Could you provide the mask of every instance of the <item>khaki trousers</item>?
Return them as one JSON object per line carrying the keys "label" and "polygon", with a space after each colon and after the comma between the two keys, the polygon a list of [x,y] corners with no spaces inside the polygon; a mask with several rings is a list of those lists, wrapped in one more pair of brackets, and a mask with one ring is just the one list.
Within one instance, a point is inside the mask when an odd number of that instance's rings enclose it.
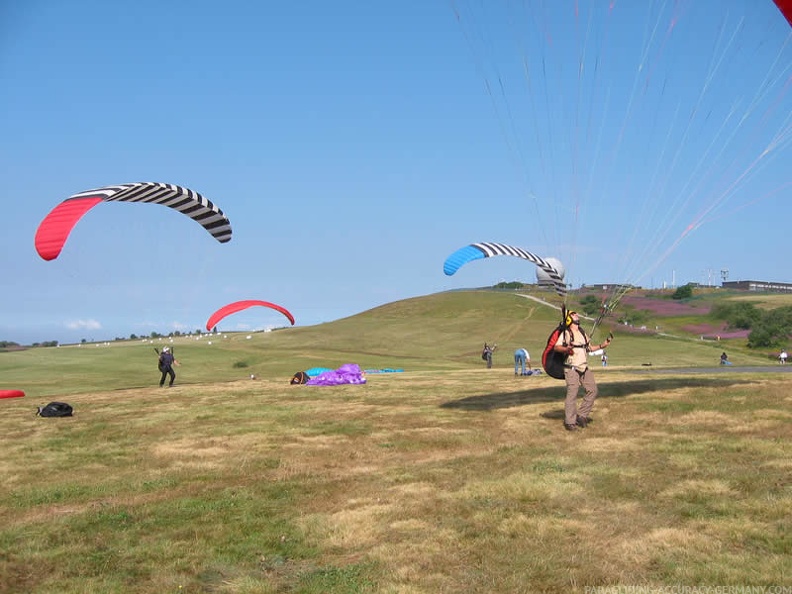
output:
{"label": "khaki trousers", "polygon": [[[589,367],[582,373],[573,368],[568,367],[564,369],[564,373],[567,389],[565,404],[565,423],[573,425],[577,423],[577,416],[588,418],[593,408],[594,402],[598,394],[598,390],[595,379]],[[578,411],[577,404],[578,391],[582,386],[584,390],[584,397],[582,403]]]}

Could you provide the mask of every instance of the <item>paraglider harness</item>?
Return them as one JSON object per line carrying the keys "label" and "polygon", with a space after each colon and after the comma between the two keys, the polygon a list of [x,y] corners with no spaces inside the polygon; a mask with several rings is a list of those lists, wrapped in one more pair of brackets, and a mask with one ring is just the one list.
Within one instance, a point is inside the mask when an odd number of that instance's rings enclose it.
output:
{"label": "paraglider harness", "polygon": [[[542,365],[546,373],[550,376],[556,379],[564,379],[565,362],[567,357],[565,353],[555,351],[555,346],[560,337],[563,346],[569,346],[567,339],[567,330],[571,324],[571,319],[564,306],[562,309],[562,321],[550,334],[547,341],[546,346],[542,354]],[[572,346],[587,346],[589,342],[589,338],[581,327],[579,330],[583,334],[584,340],[583,345],[576,345],[572,344]]]}
{"label": "paraglider harness", "polygon": [[311,377],[303,371],[297,371],[292,377],[290,381],[290,385],[297,385],[306,384]]}
{"label": "paraglider harness", "polygon": [[[569,366],[566,365],[567,354],[562,352],[557,352],[554,348],[560,337],[562,346],[581,347],[588,349],[591,340],[582,327],[578,328],[583,337],[583,343],[579,344],[567,341],[567,331],[572,323],[571,316],[563,306],[562,309],[562,322],[553,330],[548,338],[546,346],[542,354],[542,366],[547,374],[556,379],[565,379],[564,374],[564,369]],[[608,340],[612,340],[613,334],[609,333]]]}
{"label": "paraglider harness", "polygon": [[155,347],[154,349],[158,356],[158,370],[162,373],[166,372],[171,368],[175,361],[175,357],[172,348],[170,352],[163,350],[162,353]]}

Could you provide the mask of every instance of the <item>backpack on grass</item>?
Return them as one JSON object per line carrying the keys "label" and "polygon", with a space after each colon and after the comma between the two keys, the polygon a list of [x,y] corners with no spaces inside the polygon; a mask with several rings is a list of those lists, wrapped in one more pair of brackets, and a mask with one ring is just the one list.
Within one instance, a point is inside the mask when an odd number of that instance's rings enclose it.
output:
{"label": "backpack on grass", "polygon": [[61,402],[52,402],[42,407],[38,407],[37,412],[37,416],[48,417],[66,417],[73,416],[73,408],[70,404]]}
{"label": "backpack on grass", "polygon": [[290,385],[298,385],[307,383],[310,378],[304,371],[299,371],[294,374],[290,381]]}

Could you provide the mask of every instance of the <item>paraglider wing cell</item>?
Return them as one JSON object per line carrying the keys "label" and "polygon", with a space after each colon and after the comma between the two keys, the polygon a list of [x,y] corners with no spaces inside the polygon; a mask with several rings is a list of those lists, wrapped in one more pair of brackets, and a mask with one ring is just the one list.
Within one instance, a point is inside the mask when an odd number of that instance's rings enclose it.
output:
{"label": "paraglider wing cell", "polygon": [[275,310],[281,313],[289,319],[292,326],[295,322],[293,315],[287,310],[281,306],[266,301],[256,300],[242,300],[223,306],[211,315],[206,324],[206,330],[210,331],[224,318],[232,314],[252,307],[259,306],[267,307]]}
{"label": "paraglider wing cell", "polygon": [[481,249],[474,244],[459,249],[449,256],[444,263],[444,273],[448,276],[454,275],[463,265],[476,260],[488,257],[487,252]]}
{"label": "paraglider wing cell", "polygon": [[563,275],[548,261],[522,248],[499,243],[487,242],[482,242],[463,247],[451,254],[444,263],[444,273],[449,276],[455,274],[461,267],[469,262],[480,259],[502,255],[514,256],[534,263],[543,273],[559,295],[566,296],[566,286],[563,280]]}
{"label": "paraglider wing cell", "polygon": [[70,198],[57,205],[40,224],[35,235],[35,248],[42,259],[49,261],[58,257],[72,229],[85,213],[103,200],[102,196],[87,196],[80,198]]}
{"label": "paraglider wing cell", "polygon": [[35,247],[40,256],[46,260],[52,260],[58,257],[72,229],[86,212],[100,202],[138,202],[159,204],[174,209],[196,221],[220,243],[225,243],[231,240],[232,232],[230,222],[221,210],[211,202],[195,191],[177,185],[154,182],[138,182],[89,190],[72,195],[54,208],[41,222],[35,236]]}

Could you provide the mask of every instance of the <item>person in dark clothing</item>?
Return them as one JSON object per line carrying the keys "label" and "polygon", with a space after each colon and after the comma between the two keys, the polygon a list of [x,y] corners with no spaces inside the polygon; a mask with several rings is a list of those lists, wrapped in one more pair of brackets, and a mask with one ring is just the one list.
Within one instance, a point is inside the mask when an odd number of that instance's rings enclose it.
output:
{"label": "person in dark clothing", "polygon": [[159,356],[158,366],[161,376],[159,386],[163,387],[165,383],[166,377],[170,376],[168,387],[172,386],[175,380],[176,376],[173,366],[177,364],[177,363],[169,347],[164,347]]}

